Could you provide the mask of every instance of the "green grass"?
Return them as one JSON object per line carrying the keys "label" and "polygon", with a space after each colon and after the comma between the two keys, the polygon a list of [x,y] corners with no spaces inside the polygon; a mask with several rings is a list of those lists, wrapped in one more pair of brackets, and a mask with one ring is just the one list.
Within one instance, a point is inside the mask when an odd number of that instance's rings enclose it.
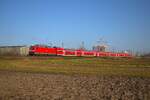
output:
{"label": "green grass", "polygon": [[146,77],[150,77],[150,59],[146,58],[137,59],[117,58],[96,58],[90,57],[92,58],[76,57],[0,57],[0,70],[18,71],[25,72],[29,72],[48,73],[55,73],[74,74],[85,74],[108,75],[135,76]]}

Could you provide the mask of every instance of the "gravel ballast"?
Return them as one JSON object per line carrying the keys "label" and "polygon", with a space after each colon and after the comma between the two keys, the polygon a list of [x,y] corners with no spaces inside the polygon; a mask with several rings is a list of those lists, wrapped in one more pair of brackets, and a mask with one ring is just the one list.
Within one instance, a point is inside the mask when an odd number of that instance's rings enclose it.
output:
{"label": "gravel ballast", "polygon": [[111,76],[107,76],[87,75],[72,75],[54,74],[50,74],[30,73],[16,72],[4,71],[0,71],[0,100],[150,100],[150,78],[135,77]]}

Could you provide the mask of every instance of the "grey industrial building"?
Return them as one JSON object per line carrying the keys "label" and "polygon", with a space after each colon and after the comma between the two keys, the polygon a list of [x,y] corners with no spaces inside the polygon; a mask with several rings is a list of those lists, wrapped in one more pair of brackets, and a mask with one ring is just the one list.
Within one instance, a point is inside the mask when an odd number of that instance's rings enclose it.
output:
{"label": "grey industrial building", "polygon": [[27,46],[0,46],[0,56],[27,56],[29,53],[29,47]]}

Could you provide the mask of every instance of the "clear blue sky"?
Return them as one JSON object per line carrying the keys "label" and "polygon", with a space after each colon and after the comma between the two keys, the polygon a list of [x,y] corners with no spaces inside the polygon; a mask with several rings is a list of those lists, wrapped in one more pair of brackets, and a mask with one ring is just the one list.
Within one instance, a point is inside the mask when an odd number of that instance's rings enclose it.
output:
{"label": "clear blue sky", "polygon": [[81,41],[84,41],[86,47],[91,48],[96,42],[101,37],[108,42],[111,47],[118,49],[132,49],[144,52],[145,51],[150,51],[150,0],[0,0],[0,45],[22,45],[39,44],[37,43],[43,44],[47,44],[51,42],[55,45],[61,46],[61,42],[64,42],[65,47],[72,48],[76,48],[80,46]]}

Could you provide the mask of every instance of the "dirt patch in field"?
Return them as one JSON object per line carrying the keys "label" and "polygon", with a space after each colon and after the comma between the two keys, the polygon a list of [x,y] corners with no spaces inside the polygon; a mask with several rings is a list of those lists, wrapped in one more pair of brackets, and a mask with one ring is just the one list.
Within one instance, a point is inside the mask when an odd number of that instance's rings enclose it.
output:
{"label": "dirt patch in field", "polygon": [[11,100],[9,99],[14,100],[150,100],[150,78],[131,77],[107,76],[100,76],[90,75],[92,76],[84,75],[73,75],[53,74],[42,74],[28,73],[16,72],[0,71],[0,100]]}

